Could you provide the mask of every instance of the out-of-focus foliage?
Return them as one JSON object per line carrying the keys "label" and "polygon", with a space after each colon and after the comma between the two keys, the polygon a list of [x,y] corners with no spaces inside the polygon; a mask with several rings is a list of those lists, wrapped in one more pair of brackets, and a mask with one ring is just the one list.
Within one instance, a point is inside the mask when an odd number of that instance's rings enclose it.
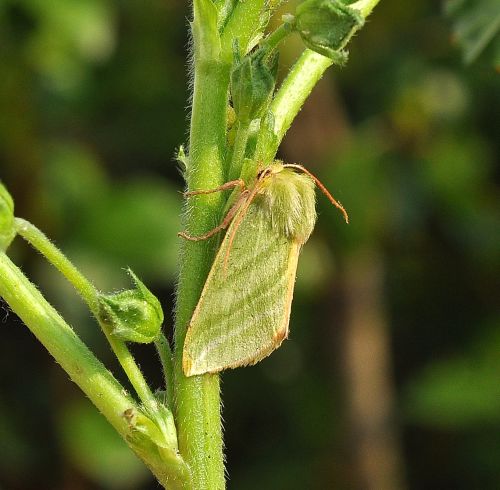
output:
{"label": "out-of-focus foliage", "polygon": [[148,472],[140,460],[126,447],[118,434],[87,400],[81,399],[65,405],[62,409],[57,419],[61,446],[67,457],[75,467],[87,475],[95,482],[108,489],[132,489],[148,480]]}
{"label": "out-of-focus foliage", "polygon": [[450,16],[454,22],[453,34],[457,42],[463,50],[463,55],[465,63],[470,63],[477,59],[487,48],[490,48],[491,58],[498,69],[500,69],[500,6],[497,0],[447,0],[445,7],[446,14]]}
{"label": "out-of-focus foliage", "polygon": [[[396,419],[399,423],[407,488],[499,489],[500,436],[498,378],[500,354],[498,288],[500,257],[499,153],[500,78],[487,59],[497,42],[492,39],[476,63],[465,67],[453,41],[453,25],[471,26],[471,41],[478,43],[496,16],[478,17],[482,4],[496,6],[495,0],[456,3],[458,24],[443,15],[444,2],[382,0],[365,28],[352,41],[349,64],[327,76],[306,105],[284,143],[282,158],[313,170],[349,211],[351,223],[345,226],[338,213],[318,194],[319,221],[301,256],[289,340],[261,365],[223,374],[224,417],[230,489],[354,489],[357,470],[349,456],[356,444],[346,429],[351,420],[347,400],[349,367],[344,358],[349,270],[360,253],[377,256],[382,265],[381,289],[373,299],[384,312],[389,365],[394,374]],[[180,143],[186,143],[189,76],[186,72],[188,4],[174,1],[130,2],[4,0],[0,5],[0,176],[15,199],[16,214],[30,220],[50,235],[99,288],[108,293],[129,286],[123,269],[130,266],[161,301],[169,335],[180,221],[182,180],[172,160]],[[0,321],[0,487],[15,490],[126,488],[158,488],[129,452],[88,406],[60,369],[11,312],[1,310]],[[71,287],[16,238],[8,251],[106,364],[123,380],[95,322]],[[153,386],[161,386],[161,371],[155,353],[146,346],[132,347]],[[294,60],[302,46],[298,36],[287,41],[281,59]],[[365,338],[362,348],[368,364],[372,359],[373,339]]]}

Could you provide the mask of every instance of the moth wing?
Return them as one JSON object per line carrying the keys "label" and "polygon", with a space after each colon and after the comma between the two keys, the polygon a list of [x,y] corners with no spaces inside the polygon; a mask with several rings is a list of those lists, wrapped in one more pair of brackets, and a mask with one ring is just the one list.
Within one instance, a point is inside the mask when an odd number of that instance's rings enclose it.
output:
{"label": "moth wing", "polygon": [[288,327],[300,245],[297,241],[290,240],[275,230],[253,203],[237,230],[225,265],[233,223],[229,228],[214,261],[188,328],[183,351],[183,369],[187,376],[217,372],[225,369],[254,364],[267,356],[280,345],[288,335]]}

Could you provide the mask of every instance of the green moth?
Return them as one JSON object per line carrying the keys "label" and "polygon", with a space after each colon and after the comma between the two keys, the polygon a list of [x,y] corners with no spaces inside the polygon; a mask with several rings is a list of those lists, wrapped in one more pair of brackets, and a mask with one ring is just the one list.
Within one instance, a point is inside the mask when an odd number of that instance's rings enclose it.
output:
{"label": "green moth", "polygon": [[240,191],[221,224],[202,236],[193,237],[183,231],[178,235],[193,241],[207,239],[223,229],[227,229],[208,276],[197,305],[188,327],[183,350],[183,369],[186,376],[217,372],[225,369],[255,364],[277,349],[288,335],[290,313],[299,253],[302,246],[309,238],[316,222],[315,189],[316,184],[332,203],[341,210],[347,223],[349,218],[342,205],[335,200],[317,178],[300,165],[282,163],[277,161],[261,169],[249,186],[240,179],[226,183],[217,189],[189,192],[187,197],[239,187]]}

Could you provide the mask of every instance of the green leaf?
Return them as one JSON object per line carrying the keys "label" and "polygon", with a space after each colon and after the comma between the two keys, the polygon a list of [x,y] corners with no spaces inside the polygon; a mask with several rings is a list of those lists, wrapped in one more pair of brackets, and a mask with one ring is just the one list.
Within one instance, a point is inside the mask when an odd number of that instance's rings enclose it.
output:
{"label": "green leaf", "polygon": [[493,46],[493,63],[500,68],[500,5],[498,0],[449,0],[445,5],[445,12],[453,21],[453,35],[455,40],[463,50],[463,58],[465,63],[469,64],[475,61],[489,46]]}
{"label": "green leaf", "polygon": [[218,11],[212,0],[194,0],[194,19],[192,23],[192,29],[194,41],[194,45],[196,48],[195,57],[199,59],[210,60],[214,60],[219,58],[221,46],[220,38],[218,28]]}

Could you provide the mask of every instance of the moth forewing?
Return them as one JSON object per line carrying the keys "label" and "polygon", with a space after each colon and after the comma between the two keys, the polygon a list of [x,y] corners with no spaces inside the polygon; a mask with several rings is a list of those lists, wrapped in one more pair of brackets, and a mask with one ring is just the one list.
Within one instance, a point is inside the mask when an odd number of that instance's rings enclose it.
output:
{"label": "moth forewing", "polygon": [[235,235],[228,255],[231,233],[236,221],[231,224],[217,254],[189,325],[183,351],[183,366],[186,376],[219,371],[229,368],[253,364],[264,358],[280,345],[287,335],[290,309],[300,244],[276,232],[256,205],[250,205]]}

